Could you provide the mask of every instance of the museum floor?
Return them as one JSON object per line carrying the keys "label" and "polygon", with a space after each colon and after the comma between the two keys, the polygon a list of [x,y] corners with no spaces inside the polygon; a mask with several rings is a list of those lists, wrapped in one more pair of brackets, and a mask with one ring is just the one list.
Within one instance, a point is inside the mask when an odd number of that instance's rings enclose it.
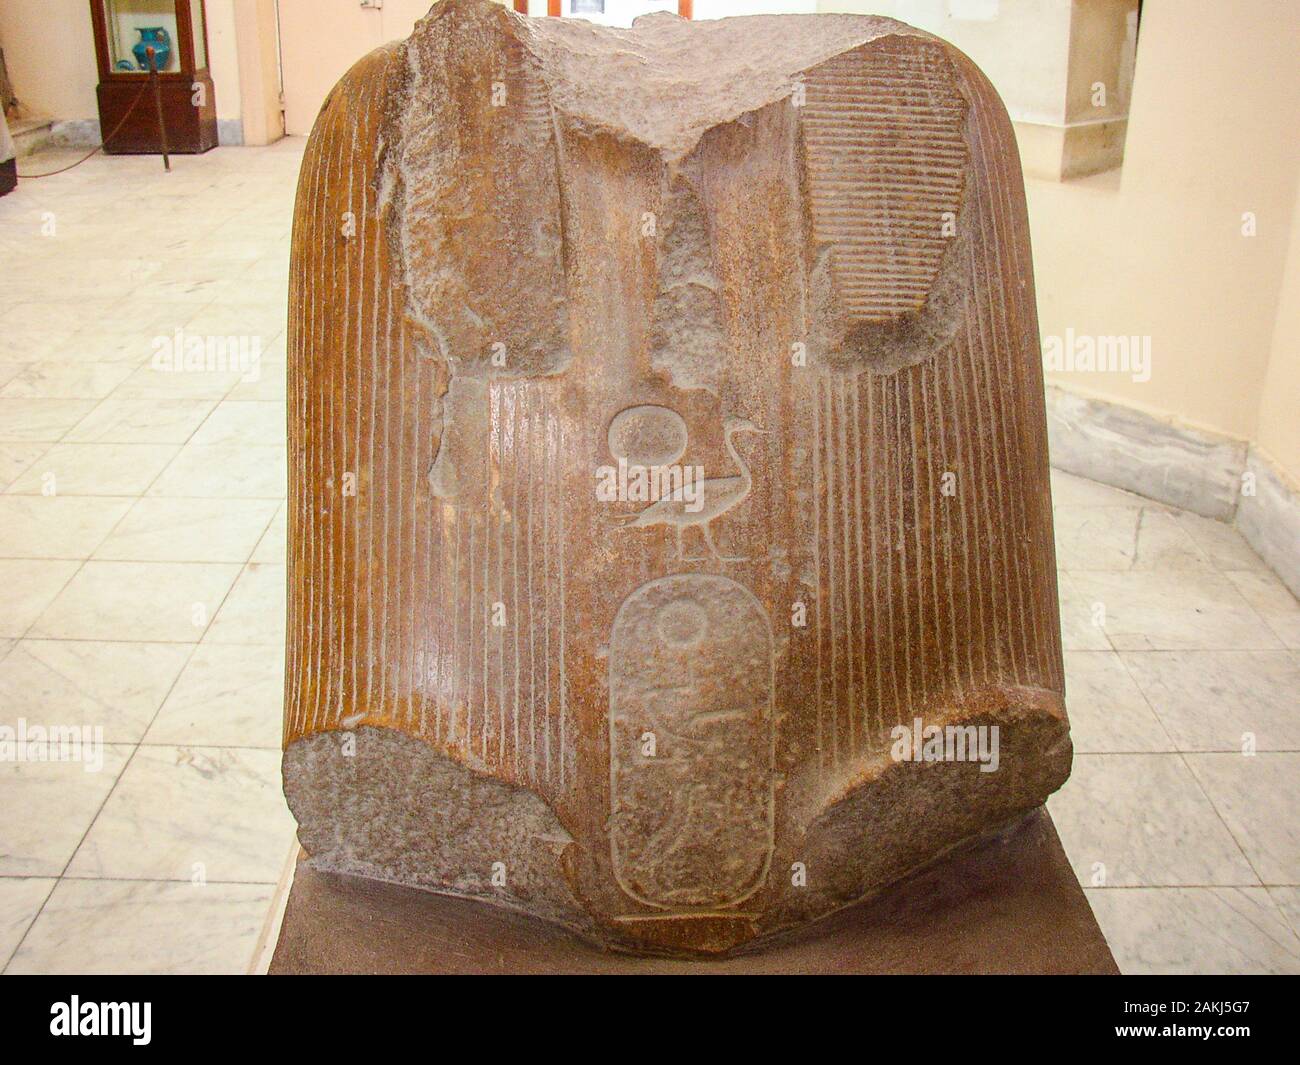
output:
{"label": "museum floor", "polygon": [[[267,149],[224,149],[176,160],[169,175],[156,157],[93,159],[66,174],[24,183],[0,205],[0,726],[103,726],[103,764],[0,761],[0,964],[5,972],[238,972],[265,968],[264,940],[295,829],[279,787],[285,561],[284,320],[291,206],[304,140],[291,138]],[[1048,808],[1123,972],[1300,972],[1300,606],[1230,527],[1057,472],[1053,480],[1070,713],[1077,752],[1072,777]],[[153,337],[172,337],[184,334],[261,337],[260,374],[155,369]],[[20,161],[23,172],[54,170],[76,156],[51,151]],[[1105,604],[1105,629],[1094,623],[1097,604]]]}

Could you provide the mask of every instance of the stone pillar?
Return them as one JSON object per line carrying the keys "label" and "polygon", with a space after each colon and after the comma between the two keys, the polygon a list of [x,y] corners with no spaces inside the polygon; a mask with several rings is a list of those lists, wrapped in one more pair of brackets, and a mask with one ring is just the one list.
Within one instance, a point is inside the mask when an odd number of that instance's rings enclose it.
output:
{"label": "stone pillar", "polygon": [[243,145],[263,145],[273,143],[284,135],[283,113],[280,96],[277,49],[276,13],[274,0],[234,0],[234,16],[238,59]]}

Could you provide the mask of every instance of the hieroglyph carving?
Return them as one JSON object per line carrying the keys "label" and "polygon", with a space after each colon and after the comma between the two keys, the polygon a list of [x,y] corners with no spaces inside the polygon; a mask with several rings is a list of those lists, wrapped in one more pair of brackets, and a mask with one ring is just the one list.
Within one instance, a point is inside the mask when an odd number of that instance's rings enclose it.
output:
{"label": "hieroglyph carving", "polygon": [[610,639],[610,763],[612,863],[618,883],[632,898],[651,906],[681,912],[738,905],[757,891],[766,877],[773,849],[775,735],[772,633],[763,607],[747,589],[723,576],[689,573],[655,579],[637,589],[620,607]]}

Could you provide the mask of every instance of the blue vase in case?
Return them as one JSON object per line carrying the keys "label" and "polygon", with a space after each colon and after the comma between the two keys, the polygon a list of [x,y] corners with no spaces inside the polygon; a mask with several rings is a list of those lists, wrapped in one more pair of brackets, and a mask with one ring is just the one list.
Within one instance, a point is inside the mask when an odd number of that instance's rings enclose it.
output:
{"label": "blue vase in case", "polygon": [[154,47],[156,69],[161,71],[166,68],[171,48],[170,37],[165,27],[136,27],[142,39],[133,46],[132,51],[141,70],[149,71],[149,62],[146,50],[150,46]]}

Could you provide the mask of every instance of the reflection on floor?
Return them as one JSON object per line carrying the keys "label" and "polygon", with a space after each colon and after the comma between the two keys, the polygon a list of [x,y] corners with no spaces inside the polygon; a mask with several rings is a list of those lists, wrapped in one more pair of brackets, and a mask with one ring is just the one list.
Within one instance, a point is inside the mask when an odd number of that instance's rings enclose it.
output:
{"label": "reflection on floor", "polygon": [[[25,183],[0,202],[0,586],[0,725],[102,726],[105,747],[96,773],[77,762],[0,761],[0,964],[6,972],[241,972],[257,964],[259,942],[294,835],[278,780],[284,589],[284,329],[290,212],[304,141],[292,138],[269,148],[226,149],[176,160],[169,176],[155,157],[94,159],[64,175]],[[1231,528],[1060,473],[1053,483],[1070,706],[1077,752],[1073,777],[1048,806],[1122,970],[1129,972],[1300,972],[1300,607]],[[184,373],[152,365],[181,335],[232,337],[259,361]],[[52,170],[73,156],[52,152],[23,160],[23,171]]]}

